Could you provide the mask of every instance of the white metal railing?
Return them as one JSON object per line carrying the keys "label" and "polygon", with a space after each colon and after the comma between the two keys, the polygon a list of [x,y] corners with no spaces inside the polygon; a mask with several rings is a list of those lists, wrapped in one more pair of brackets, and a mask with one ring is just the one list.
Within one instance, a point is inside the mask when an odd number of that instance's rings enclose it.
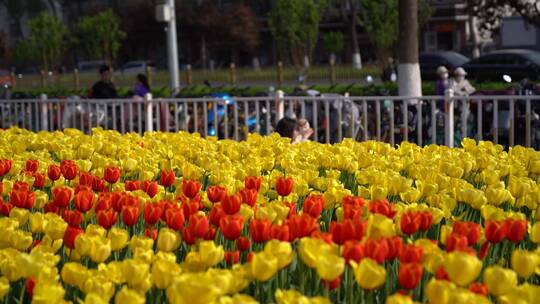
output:
{"label": "white metal railing", "polygon": [[301,117],[307,119],[314,130],[313,140],[330,143],[338,142],[345,138],[353,138],[357,140],[379,140],[394,144],[404,141],[412,141],[422,145],[433,143],[455,146],[465,137],[489,140],[509,146],[518,144],[540,148],[540,120],[536,110],[540,103],[540,96],[482,96],[454,97],[449,93],[445,96],[403,97],[395,96],[357,97],[329,94],[318,97],[284,97],[282,93],[267,97],[154,99],[149,95],[140,100],[130,99],[97,100],[87,99],[47,99],[46,95],[38,99],[16,100],[0,100],[0,127],[7,128],[14,125],[35,131],[44,130],[52,131],[67,128],[76,128],[89,133],[93,127],[99,126],[121,132],[170,131],[182,130],[200,133],[204,136],[216,136],[238,140],[245,139],[250,132],[270,134],[279,119],[285,116]]}

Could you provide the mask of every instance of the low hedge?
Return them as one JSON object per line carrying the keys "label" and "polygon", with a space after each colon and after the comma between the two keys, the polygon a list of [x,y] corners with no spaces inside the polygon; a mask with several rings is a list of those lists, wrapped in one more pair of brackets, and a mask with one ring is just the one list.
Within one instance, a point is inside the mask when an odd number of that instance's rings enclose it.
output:
{"label": "low hedge", "polygon": [[[394,96],[398,95],[398,84],[389,82],[382,84],[363,85],[354,83],[349,84],[321,85],[314,85],[308,88],[324,93],[330,93],[343,94],[347,92],[352,96]],[[219,92],[241,97],[260,96],[266,96],[269,91],[269,87],[263,86],[234,86],[210,87],[203,85],[194,85],[182,89],[176,96],[180,98],[195,98],[207,96]],[[50,98],[65,98],[71,96],[87,96],[89,92],[85,89],[76,90],[74,89],[67,89],[49,88],[24,91],[15,90],[13,94],[15,98],[38,98],[42,94],[46,94]],[[509,84],[499,83],[478,83],[472,84],[479,90],[494,90],[509,89]],[[151,90],[154,98],[164,98],[170,96],[170,92],[169,88],[164,87]],[[435,86],[433,82],[426,82],[422,84],[422,93],[426,96],[435,94]],[[294,86],[284,86],[273,88],[276,90],[282,90],[286,95],[299,94]],[[118,88],[118,94],[120,98],[128,98],[132,95],[130,88]]]}

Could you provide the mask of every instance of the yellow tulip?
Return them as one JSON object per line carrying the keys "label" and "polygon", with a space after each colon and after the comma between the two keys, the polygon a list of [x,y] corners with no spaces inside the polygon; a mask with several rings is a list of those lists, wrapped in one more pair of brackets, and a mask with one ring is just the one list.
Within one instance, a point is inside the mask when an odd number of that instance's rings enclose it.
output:
{"label": "yellow tulip", "polygon": [[156,286],[161,289],[165,289],[169,287],[175,277],[181,273],[181,267],[173,261],[162,260],[158,260],[153,263],[151,271],[152,273],[152,278]]}
{"label": "yellow tulip", "polygon": [[298,252],[300,257],[305,264],[312,268],[315,268],[317,264],[317,260],[320,254],[329,254],[333,252],[332,246],[328,244],[321,239],[309,238],[302,238],[299,245]]}
{"label": "yellow tulip", "polygon": [[386,272],[385,268],[380,265],[375,261],[369,258],[365,258],[360,261],[360,264],[356,264],[353,260],[351,264],[354,270],[355,278],[360,287],[367,290],[376,289],[384,283],[386,279]]}
{"label": "yellow tulip", "polygon": [[154,241],[150,238],[136,235],[131,238],[130,244],[130,248],[133,252],[136,248],[149,249],[147,250],[153,249]]}
{"label": "yellow tulip", "polygon": [[134,259],[130,260],[125,260],[123,264],[123,272],[126,279],[128,285],[132,287],[139,284],[145,280],[149,275],[149,269],[150,269],[148,264],[140,260]]}
{"label": "yellow tulip", "polygon": [[215,303],[218,304],[256,304],[258,303],[255,299],[248,295],[240,294],[236,294],[232,297],[228,296],[223,296],[218,299]]}
{"label": "yellow tulip", "polygon": [[32,234],[29,232],[24,231],[20,230],[16,230],[3,237],[7,237],[12,248],[14,248],[20,251],[25,251],[31,246],[33,241]]}
{"label": "yellow tulip", "polygon": [[499,266],[492,266],[485,269],[484,274],[484,281],[490,293],[496,296],[500,296],[505,294],[509,292],[517,286],[517,277],[516,273],[512,270],[503,268]]}
{"label": "yellow tulip", "polygon": [[168,287],[166,291],[168,302],[172,304],[182,304],[186,303],[195,304],[213,303],[221,293],[218,287],[213,284],[212,285],[213,279],[207,275],[198,273],[185,273],[175,278],[172,284]]}
{"label": "yellow tulip", "polygon": [[91,246],[89,254],[91,260],[96,263],[101,263],[103,262],[110,256],[111,252],[111,244],[109,239],[95,237],[91,237]]}
{"label": "yellow tulip", "polygon": [[85,234],[89,236],[95,236],[103,238],[105,238],[107,234],[107,230],[106,230],[102,227],[98,225],[93,224],[89,224],[91,225],[88,225],[85,231]]}
{"label": "yellow tulip", "polygon": [[60,217],[55,215],[56,216],[52,216],[47,220],[47,224],[45,228],[45,234],[49,236],[54,240],[61,239],[64,237],[64,233],[68,226],[66,222]]}
{"label": "yellow tulip", "polygon": [[22,225],[26,224],[29,219],[30,215],[30,213],[28,210],[16,207],[12,209],[9,215],[10,217],[11,218],[15,220],[19,223],[19,226],[24,226]]}
{"label": "yellow tulip", "polygon": [[323,254],[318,257],[316,264],[316,270],[320,278],[327,281],[333,281],[343,273],[345,268],[345,261],[342,257],[332,254]]}
{"label": "yellow tulip", "polygon": [[68,262],[64,265],[61,272],[61,277],[64,283],[71,285],[76,286],[81,289],[83,288],[84,284],[90,275],[88,269],[79,263]]}
{"label": "yellow tulip", "polygon": [[530,252],[526,250],[519,249],[515,249],[512,253],[511,260],[512,269],[521,277],[526,278],[533,274],[536,268],[540,263],[540,258],[536,252]]}
{"label": "yellow tulip", "polygon": [[168,228],[161,228],[159,232],[158,238],[157,241],[157,246],[158,250],[166,252],[171,252],[176,250],[179,246],[181,242],[181,237],[175,231]]}
{"label": "yellow tulip", "polygon": [[142,295],[133,290],[129,289],[129,288],[125,286],[116,294],[115,299],[115,303],[118,304],[128,303],[141,304],[145,303],[145,297]]}
{"label": "yellow tulip", "polygon": [[540,287],[535,285],[531,285],[527,283],[525,283],[513,289],[508,293],[497,298],[498,303],[505,304],[522,304],[535,303],[540,296]]}
{"label": "yellow tulip", "polygon": [[224,256],[224,251],[223,246],[218,246],[212,241],[203,241],[199,243],[198,250],[201,260],[207,267],[212,267],[216,265],[223,260]]}
{"label": "yellow tulip", "polygon": [[508,202],[513,203],[514,199],[509,191],[503,188],[498,188],[488,187],[485,192],[485,193],[488,203],[497,206],[505,202]]}
{"label": "yellow tulip", "polygon": [[49,303],[53,304],[54,303],[65,303],[64,299],[65,291],[61,285],[57,283],[51,284],[41,284],[39,281],[35,286],[33,290],[32,303],[40,304]]}
{"label": "yellow tulip", "polygon": [[82,290],[87,294],[91,293],[95,294],[108,303],[113,296],[115,292],[115,285],[104,277],[99,276],[90,277],[85,283]]}
{"label": "yellow tulip", "polygon": [[466,253],[460,252],[452,252],[447,255],[443,265],[445,270],[452,282],[453,282],[460,286],[466,286],[477,278],[480,272],[482,267],[482,263],[476,256],[470,255]]}
{"label": "yellow tulip", "polygon": [[433,277],[428,283],[425,288],[425,294],[428,300],[428,303],[437,304],[451,304],[450,300],[452,292],[457,288],[453,283],[443,280],[437,280]]}
{"label": "yellow tulip", "polygon": [[262,282],[267,281],[278,271],[278,259],[274,256],[267,252],[263,251],[258,253],[254,254],[253,258],[250,263],[249,262],[252,277]]}
{"label": "yellow tulip", "polygon": [[281,242],[277,240],[270,240],[265,244],[264,251],[276,257],[278,261],[278,268],[280,269],[284,268],[290,264],[294,255],[292,248],[289,242]]}
{"label": "yellow tulip", "polygon": [[110,241],[111,246],[111,250],[116,251],[118,251],[124,249],[127,245],[129,241],[129,234],[125,229],[121,229],[116,227],[114,227],[109,231],[107,236]]}
{"label": "yellow tulip", "polygon": [[44,206],[48,201],[48,194],[40,190],[37,190],[33,193],[35,193],[35,199],[34,208],[37,209],[42,209]]}
{"label": "yellow tulip", "polygon": [[9,281],[4,277],[0,277],[0,300],[4,298],[5,294],[6,295],[10,288]]}
{"label": "yellow tulip", "polygon": [[487,203],[487,199],[483,191],[475,189],[463,189],[460,193],[460,200],[468,204],[472,207],[476,209],[480,209],[483,205]]}
{"label": "yellow tulip", "polygon": [[386,304],[412,304],[414,303],[410,296],[403,295],[398,293],[395,294],[390,296],[389,296],[386,301]]}
{"label": "yellow tulip", "polygon": [[32,233],[43,233],[45,229],[46,223],[45,217],[43,213],[32,213],[30,216],[30,229]]}
{"label": "yellow tulip", "polygon": [[379,214],[371,214],[368,221],[367,236],[372,239],[376,240],[385,237],[390,237],[396,234],[394,223],[392,219],[390,219],[383,215]]}
{"label": "yellow tulip", "polygon": [[87,293],[84,302],[80,302],[83,304],[108,304],[109,302],[103,299],[98,295],[94,293]]}
{"label": "yellow tulip", "polygon": [[282,290],[278,289],[275,293],[276,304],[330,304],[330,300],[325,298],[319,297],[315,297],[309,298],[303,295],[299,292],[295,290]]}
{"label": "yellow tulip", "polygon": [[531,241],[532,241],[537,244],[540,243],[540,222],[536,221],[534,224],[530,229],[530,235]]}

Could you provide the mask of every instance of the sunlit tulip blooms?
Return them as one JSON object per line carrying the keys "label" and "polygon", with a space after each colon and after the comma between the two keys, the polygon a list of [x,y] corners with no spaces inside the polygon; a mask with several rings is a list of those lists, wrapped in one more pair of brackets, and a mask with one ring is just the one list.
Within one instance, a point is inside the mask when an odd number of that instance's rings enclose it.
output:
{"label": "sunlit tulip blooms", "polygon": [[447,255],[444,264],[444,269],[448,275],[451,281],[461,286],[466,286],[477,278],[482,268],[482,262],[475,256],[467,253],[461,252],[452,252]]}
{"label": "sunlit tulip blooms", "polygon": [[500,296],[510,292],[513,288],[517,286],[517,277],[516,273],[512,270],[503,268],[499,266],[492,266],[485,269],[484,274],[484,281],[490,293],[496,296]]}
{"label": "sunlit tulip blooms", "polygon": [[375,289],[382,285],[386,279],[386,271],[384,267],[379,265],[377,262],[369,258],[363,258],[358,265],[354,262],[350,262],[354,270],[355,279],[360,287],[366,290],[370,290]]}

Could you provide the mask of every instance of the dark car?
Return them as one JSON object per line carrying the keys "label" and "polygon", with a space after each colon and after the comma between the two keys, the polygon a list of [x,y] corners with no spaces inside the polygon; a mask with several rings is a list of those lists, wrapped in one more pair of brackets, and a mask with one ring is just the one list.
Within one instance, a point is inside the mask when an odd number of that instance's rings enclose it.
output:
{"label": "dark car", "polygon": [[533,80],[538,80],[540,75],[540,52],[529,50],[523,50],[515,49],[513,50],[502,50],[493,52],[482,56],[472,60],[462,67],[468,72],[468,78],[478,81],[500,81],[505,74],[511,76],[512,79],[519,80],[526,78]]}
{"label": "dark car", "polygon": [[423,80],[433,80],[437,78],[436,70],[440,66],[445,66],[451,73],[456,68],[462,66],[470,60],[466,57],[459,53],[450,51],[446,51],[444,52],[434,52],[424,53],[420,54],[419,58],[419,62],[421,71],[421,76]]}

